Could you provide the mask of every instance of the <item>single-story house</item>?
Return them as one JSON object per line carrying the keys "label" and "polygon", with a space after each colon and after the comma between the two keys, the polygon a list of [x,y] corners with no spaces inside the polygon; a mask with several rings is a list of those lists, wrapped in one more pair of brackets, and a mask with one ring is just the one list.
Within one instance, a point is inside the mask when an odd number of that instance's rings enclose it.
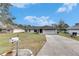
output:
{"label": "single-story house", "polygon": [[25,32],[25,30],[18,28],[10,29],[12,28],[8,29],[10,28],[5,28],[3,29],[2,29],[1,33],[16,33]]}
{"label": "single-story house", "polygon": [[25,32],[25,30],[20,28],[14,28],[13,31],[13,33],[16,33]]}
{"label": "single-story house", "polygon": [[79,36],[79,25],[77,25],[67,28],[67,32],[72,35],[76,34],[74,35]]}
{"label": "single-story house", "polygon": [[13,29],[12,29],[6,28],[8,29],[2,29],[2,32],[5,33],[12,33],[13,31]]}
{"label": "single-story house", "polygon": [[35,26],[30,28],[26,31],[29,32],[33,32],[31,33],[35,32],[44,34],[51,35],[57,34],[57,31],[55,27],[51,26]]}
{"label": "single-story house", "polygon": [[1,29],[0,33],[14,33],[25,32],[25,30],[21,28],[20,28],[17,26],[10,25],[10,27],[7,27],[0,25],[0,31]]}
{"label": "single-story house", "polygon": [[3,25],[4,26],[0,25],[0,33],[5,33],[12,32],[12,28],[7,28],[7,27]]}

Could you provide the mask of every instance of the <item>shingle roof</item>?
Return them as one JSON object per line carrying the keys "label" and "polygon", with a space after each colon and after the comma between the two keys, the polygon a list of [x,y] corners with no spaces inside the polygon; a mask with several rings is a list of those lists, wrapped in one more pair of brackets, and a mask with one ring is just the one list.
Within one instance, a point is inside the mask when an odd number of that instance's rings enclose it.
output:
{"label": "shingle roof", "polygon": [[51,26],[43,26],[42,29],[57,29],[55,27]]}
{"label": "shingle roof", "polygon": [[26,29],[57,29],[53,26],[33,26],[28,28]]}
{"label": "shingle roof", "polygon": [[79,25],[75,26],[73,26],[66,29],[77,30],[79,29]]}

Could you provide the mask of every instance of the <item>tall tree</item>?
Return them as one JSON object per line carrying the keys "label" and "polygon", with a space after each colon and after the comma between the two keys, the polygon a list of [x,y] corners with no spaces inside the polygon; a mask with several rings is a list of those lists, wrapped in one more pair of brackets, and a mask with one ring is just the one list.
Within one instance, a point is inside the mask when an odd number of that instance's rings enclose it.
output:
{"label": "tall tree", "polygon": [[0,17],[1,15],[0,20],[5,26],[7,23],[7,27],[8,25],[12,25],[13,23],[13,21],[12,21],[14,18],[9,11],[9,10],[12,5],[9,3],[0,3]]}
{"label": "tall tree", "polygon": [[52,24],[52,27],[55,29],[57,29],[57,24]]}
{"label": "tall tree", "polygon": [[61,31],[67,30],[65,29],[68,28],[70,26],[62,20],[60,20],[57,26],[57,29]]}

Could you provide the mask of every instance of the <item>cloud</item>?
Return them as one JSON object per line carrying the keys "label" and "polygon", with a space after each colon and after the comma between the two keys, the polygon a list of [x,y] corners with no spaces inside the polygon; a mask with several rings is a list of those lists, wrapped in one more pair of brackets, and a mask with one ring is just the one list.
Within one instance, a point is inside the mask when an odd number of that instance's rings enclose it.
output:
{"label": "cloud", "polygon": [[62,7],[58,9],[57,12],[61,12],[61,13],[66,11],[66,8],[64,7]]}
{"label": "cloud", "polygon": [[35,16],[26,16],[24,19],[32,20],[33,19],[38,18]]}
{"label": "cloud", "polygon": [[21,8],[25,8],[25,5],[28,5],[25,3],[11,3],[11,5],[15,6],[13,7]]}
{"label": "cloud", "polygon": [[35,16],[26,16],[24,19],[28,21],[30,23],[36,26],[39,26],[50,25],[56,22],[53,21],[49,19],[51,18],[48,16],[43,16],[39,17]]}
{"label": "cloud", "polygon": [[75,7],[77,6],[77,3],[64,3],[63,6],[58,9],[57,12],[61,13],[65,12],[69,12],[70,11]]}
{"label": "cloud", "polygon": [[31,5],[35,5],[37,3],[11,3],[11,5],[15,6],[13,7],[21,8],[25,8],[26,4],[27,6],[27,7]]}

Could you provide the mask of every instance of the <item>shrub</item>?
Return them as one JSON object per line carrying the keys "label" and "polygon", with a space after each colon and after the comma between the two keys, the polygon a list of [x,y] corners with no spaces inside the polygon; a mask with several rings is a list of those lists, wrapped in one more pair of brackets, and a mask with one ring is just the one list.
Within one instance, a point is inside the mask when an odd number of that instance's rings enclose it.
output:
{"label": "shrub", "polygon": [[2,31],[1,27],[0,29],[0,33]]}

